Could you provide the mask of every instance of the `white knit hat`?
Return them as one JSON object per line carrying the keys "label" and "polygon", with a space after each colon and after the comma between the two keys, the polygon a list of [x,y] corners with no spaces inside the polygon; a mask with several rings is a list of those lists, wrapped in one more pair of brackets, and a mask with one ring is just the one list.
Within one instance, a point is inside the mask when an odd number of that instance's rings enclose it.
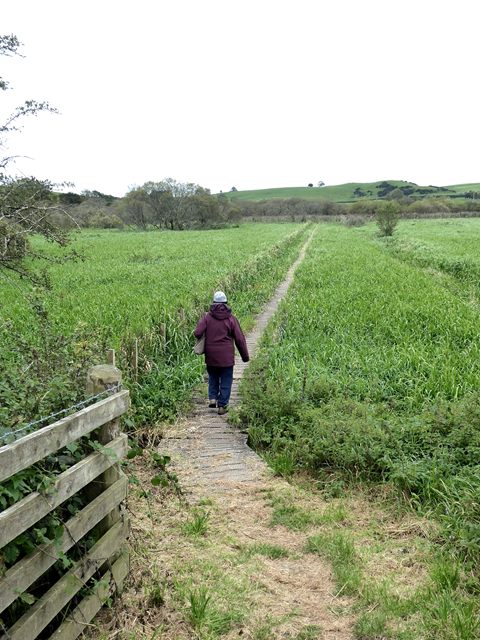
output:
{"label": "white knit hat", "polygon": [[222,291],[216,291],[214,294],[213,298],[213,302],[216,303],[225,303],[227,302],[227,298],[224,292]]}

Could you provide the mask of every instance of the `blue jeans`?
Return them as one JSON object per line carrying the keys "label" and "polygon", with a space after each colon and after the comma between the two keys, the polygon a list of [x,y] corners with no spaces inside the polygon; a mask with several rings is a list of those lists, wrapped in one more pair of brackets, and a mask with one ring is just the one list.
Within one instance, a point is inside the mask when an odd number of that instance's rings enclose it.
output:
{"label": "blue jeans", "polygon": [[207,366],[208,378],[208,394],[210,401],[217,400],[217,407],[223,407],[228,405],[230,397],[233,378],[233,366],[227,367],[221,367]]}

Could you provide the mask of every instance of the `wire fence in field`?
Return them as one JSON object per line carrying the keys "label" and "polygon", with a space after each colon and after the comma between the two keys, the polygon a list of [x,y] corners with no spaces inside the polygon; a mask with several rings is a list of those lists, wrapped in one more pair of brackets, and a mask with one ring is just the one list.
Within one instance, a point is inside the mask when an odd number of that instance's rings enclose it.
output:
{"label": "wire fence in field", "polygon": [[12,442],[36,429],[39,425],[43,425],[48,421],[52,420],[61,416],[65,417],[71,413],[72,413],[88,406],[95,401],[113,394],[119,391],[121,388],[121,384],[115,384],[112,388],[108,389],[81,401],[65,409],[55,412],[31,422],[17,429],[1,433],[0,431],[0,445],[10,444]]}

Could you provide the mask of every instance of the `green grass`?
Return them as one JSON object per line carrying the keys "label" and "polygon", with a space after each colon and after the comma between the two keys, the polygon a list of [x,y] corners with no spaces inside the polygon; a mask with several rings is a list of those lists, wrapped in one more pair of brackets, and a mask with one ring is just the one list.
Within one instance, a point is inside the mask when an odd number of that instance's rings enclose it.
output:
{"label": "green grass", "polygon": [[192,536],[202,536],[206,535],[208,528],[209,513],[202,510],[198,510],[193,513],[192,516],[182,527],[183,532],[187,535]]}
{"label": "green grass", "polygon": [[288,550],[281,546],[268,543],[256,543],[245,547],[242,554],[247,560],[253,556],[258,555],[267,557],[274,560],[277,559],[288,557],[289,553]]}
{"label": "green grass", "polygon": [[440,257],[455,259],[467,259],[480,265],[480,220],[475,218],[471,219],[446,219],[437,220],[404,220],[400,221],[394,236],[403,242],[414,241],[423,244]]}
{"label": "green grass", "polygon": [[306,545],[306,552],[311,553],[316,553],[325,557],[332,564],[333,576],[338,590],[337,595],[341,593],[345,595],[355,595],[359,590],[362,583],[362,573],[353,542],[343,532],[336,532],[325,534],[318,534],[309,538]]}
{"label": "green grass", "polygon": [[461,193],[467,191],[480,191],[480,183],[462,183],[464,184],[451,185],[447,185],[447,188],[452,190],[458,193]]}
{"label": "green grass", "polygon": [[273,496],[270,503],[273,508],[270,522],[270,526],[274,527],[279,525],[294,531],[304,531],[312,527],[321,526],[325,524],[340,523],[344,521],[348,518],[348,514],[342,505],[328,505],[326,509],[321,513],[315,510],[308,510],[298,506],[290,495],[282,496]]}
{"label": "green grass", "polygon": [[[132,392],[134,410],[128,419],[136,424],[156,424],[159,420],[172,419],[188,402],[192,387],[202,379],[203,360],[192,353],[192,331],[201,314],[207,310],[214,290],[224,289],[245,331],[251,327],[254,314],[260,310],[286,272],[299,246],[301,225],[246,225],[233,229],[198,232],[146,232],[88,231],[78,235],[72,247],[85,259],[48,267],[53,289],[48,293],[29,291],[35,300],[29,305],[19,284],[3,285],[0,312],[0,347],[2,351],[0,378],[0,422],[8,428],[70,405],[83,394],[87,366],[104,361],[106,348],[117,348],[117,361]],[[132,368],[135,339],[139,347],[139,370],[137,375]]]}
{"label": "green grass", "polygon": [[185,618],[194,631],[194,636],[204,640],[215,640],[224,636],[233,628],[241,624],[247,615],[245,599],[245,585],[237,582],[225,574],[224,568],[217,562],[199,558],[192,558],[192,560],[177,568],[175,576],[175,590],[174,597],[178,606],[183,608]]}
{"label": "green grass", "polygon": [[[480,319],[476,306],[453,292],[429,272],[391,256],[383,243],[376,239],[372,228],[351,229],[322,225],[284,303],[268,330],[261,350],[243,382],[243,406],[240,418],[249,424],[249,439],[257,449],[266,451],[269,459],[279,456],[281,468],[305,469],[320,478],[325,467],[342,471],[348,477],[391,483],[401,496],[417,509],[435,513],[442,525],[442,540],[468,563],[475,563],[480,555],[480,510],[474,496],[480,488],[479,474],[480,446]],[[281,518],[302,521],[294,505],[285,506]]]}
{"label": "green grass", "polygon": [[354,628],[355,638],[362,640],[375,640],[380,637],[404,640],[430,639],[435,640],[474,640],[479,638],[480,626],[479,607],[474,594],[469,594],[462,585],[461,570],[455,559],[437,554],[430,559],[431,567],[427,583],[411,589],[409,595],[399,595],[391,578],[373,582],[366,574],[363,557],[358,551],[352,535],[342,531],[332,530],[311,536],[306,543],[305,552],[318,554],[331,564],[338,596],[342,594],[355,597],[356,622]]}
{"label": "green grass", "polygon": [[[311,200],[323,199],[339,203],[346,203],[353,202],[359,199],[354,193],[357,188],[363,191],[369,199],[376,199],[378,192],[377,186],[383,181],[368,183],[349,183],[310,188],[306,186],[300,187],[286,187],[230,192],[226,195],[233,200],[244,200],[257,201],[273,199],[294,198],[301,198]],[[445,187],[455,193],[462,193],[466,191],[480,191],[480,184],[473,184],[453,185]],[[419,186],[407,181],[391,180],[385,180],[396,187],[411,186],[415,188]],[[431,195],[449,196],[448,192],[437,192],[433,189]],[[419,187],[423,189],[431,187]]]}
{"label": "green grass", "polygon": [[[72,333],[80,322],[95,327],[100,326],[113,347],[119,347],[125,334],[140,335],[148,329],[154,319],[195,304],[208,305],[212,291],[224,284],[233,272],[241,269],[251,258],[268,249],[299,227],[294,225],[267,225],[263,228],[251,224],[237,228],[207,231],[160,232],[84,231],[77,235],[71,247],[82,256],[82,260],[51,267],[49,273],[52,279],[52,291],[45,296],[45,309],[61,331]],[[2,303],[0,320],[11,319],[26,332],[34,318],[17,287],[2,284]]]}
{"label": "green grass", "polygon": [[413,221],[402,221],[394,237],[386,246],[395,256],[412,264],[427,269],[432,269],[453,278],[461,287],[456,287],[454,282],[444,283],[459,294],[480,296],[480,223],[479,219],[457,220],[446,220],[424,223],[428,221],[417,220]]}
{"label": "green grass", "polygon": [[401,221],[393,237],[383,242],[384,248],[397,258],[421,269],[434,276],[438,282],[454,294],[470,303],[478,304],[480,300],[480,221],[476,219],[446,219],[433,221],[419,220]]}

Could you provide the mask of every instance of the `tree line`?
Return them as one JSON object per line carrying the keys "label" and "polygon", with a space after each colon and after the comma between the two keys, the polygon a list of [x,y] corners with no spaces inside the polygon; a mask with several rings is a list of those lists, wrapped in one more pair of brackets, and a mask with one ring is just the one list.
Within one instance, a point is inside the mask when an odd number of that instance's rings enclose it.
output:
{"label": "tree line", "polygon": [[57,194],[58,200],[68,211],[69,216],[64,223],[88,227],[112,228],[133,227],[144,230],[155,229],[178,230],[200,228],[214,228],[238,222],[241,217],[241,209],[224,194],[212,195],[209,190],[193,183],[183,183],[171,178],[156,182],[150,181],[132,189],[121,199],[95,191],[86,191],[79,195],[72,192]]}

